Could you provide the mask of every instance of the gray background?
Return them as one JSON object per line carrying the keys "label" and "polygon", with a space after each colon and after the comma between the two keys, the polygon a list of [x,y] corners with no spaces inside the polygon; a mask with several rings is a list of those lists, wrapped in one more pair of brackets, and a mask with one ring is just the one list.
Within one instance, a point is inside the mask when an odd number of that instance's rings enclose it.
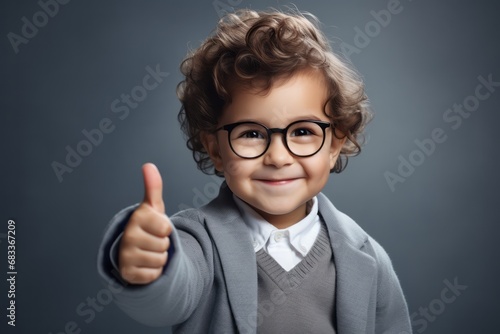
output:
{"label": "gray background", "polygon": [[[105,293],[96,272],[96,254],[104,226],[116,211],[142,199],[141,164],[150,161],[158,165],[164,178],[167,213],[172,214],[185,205],[201,204],[213,197],[216,180],[198,171],[183,141],[176,118],[179,107],[174,88],[181,79],[178,66],[189,47],[194,48],[211,32],[219,16],[211,1],[73,1],[59,7],[59,12],[15,53],[7,37],[9,31],[20,35],[23,15],[31,20],[40,7],[36,1],[4,1],[0,4],[1,46],[1,163],[0,278],[0,328],[6,328],[6,234],[8,218],[17,221],[17,333],[60,333],[72,321],[84,333],[165,333],[169,330],[144,327],[122,313],[113,303],[104,305],[92,320],[77,313],[78,305]],[[361,155],[351,160],[346,172],[333,176],[324,191],[340,210],[346,212],[386,248],[400,278],[418,333],[498,333],[498,246],[498,137],[500,86],[456,129],[442,119],[447,109],[473,95],[480,75],[500,82],[499,6],[492,1],[459,1],[401,0],[402,11],[349,58],[363,77],[376,117],[367,130],[367,143]],[[386,9],[388,1],[294,1],[298,8],[317,15],[337,51],[342,41],[355,46],[356,26],[362,30],[373,18],[369,11]],[[60,183],[51,166],[52,161],[64,162],[67,144],[74,149],[84,137],[81,131],[95,129],[103,118],[109,118],[115,127]],[[433,129],[441,127],[447,138],[392,192],[383,174],[387,171],[397,173],[400,155],[406,159],[418,148],[414,141],[429,138]],[[112,101],[141,84],[147,66],[156,67],[171,74],[122,120],[110,108]],[[443,304],[441,297],[446,280],[468,286],[452,303]],[[251,7],[260,10],[272,6],[282,8],[288,1],[232,1],[234,8]],[[418,312],[431,305],[438,314],[427,320]]]}

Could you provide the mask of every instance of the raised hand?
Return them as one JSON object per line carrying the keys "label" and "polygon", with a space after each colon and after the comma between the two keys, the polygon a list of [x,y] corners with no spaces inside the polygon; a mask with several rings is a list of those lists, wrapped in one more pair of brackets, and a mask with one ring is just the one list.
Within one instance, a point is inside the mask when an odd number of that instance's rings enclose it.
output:
{"label": "raised hand", "polygon": [[165,214],[165,208],[162,196],[162,178],[157,168],[154,164],[148,163],[143,166],[142,170],[145,190],[144,199],[131,216],[125,228],[124,233],[119,248],[119,270],[122,278],[126,281],[133,284],[147,284],[152,282],[160,276],[168,259],[168,255],[167,251],[170,245],[170,241],[169,237],[172,231],[172,225],[169,219]]}

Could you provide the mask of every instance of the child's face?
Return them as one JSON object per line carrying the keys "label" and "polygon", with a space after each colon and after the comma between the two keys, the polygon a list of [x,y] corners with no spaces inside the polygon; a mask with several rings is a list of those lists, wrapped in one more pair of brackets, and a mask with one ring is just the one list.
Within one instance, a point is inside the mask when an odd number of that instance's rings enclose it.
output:
{"label": "child's face", "polygon": [[[235,154],[229,144],[227,131],[219,130],[215,136],[208,137],[206,146],[217,170],[222,171],[229,187],[233,193],[252,207],[268,221],[279,228],[283,228],[292,225],[306,216],[306,202],[320,192],[328,180],[331,170],[334,166],[344,141],[336,138],[333,134],[332,128],[326,128],[324,145],[317,153],[309,157],[298,157],[290,153],[284,143],[282,133],[271,134],[271,141],[267,150],[262,156],[252,159],[245,159]],[[232,94],[232,103],[225,109],[218,126],[244,121],[252,121],[260,123],[269,128],[284,128],[296,120],[317,120],[331,122],[324,112],[324,106],[327,99],[327,91],[320,72],[300,72],[287,81],[279,81],[272,86],[268,94],[264,95],[247,89],[239,89]]]}

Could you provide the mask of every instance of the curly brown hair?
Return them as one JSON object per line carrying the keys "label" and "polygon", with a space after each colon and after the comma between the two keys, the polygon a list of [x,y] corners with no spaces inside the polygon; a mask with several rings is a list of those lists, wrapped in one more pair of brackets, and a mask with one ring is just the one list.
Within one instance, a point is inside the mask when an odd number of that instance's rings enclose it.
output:
{"label": "curly brown hair", "polygon": [[268,90],[276,80],[290,77],[299,71],[307,69],[317,69],[323,73],[328,89],[329,99],[325,105],[330,109],[324,112],[331,120],[337,137],[339,132],[347,138],[340,152],[340,156],[331,172],[339,173],[347,166],[348,156],[360,154],[362,139],[362,132],[371,115],[363,84],[356,72],[337,56],[333,52],[327,39],[318,27],[319,22],[313,14],[298,12],[284,13],[279,11],[261,12],[245,9],[227,15],[220,20],[214,33],[203,42],[200,47],[189,54],[181,64],[181,71],[185,76],[185,80],[181,81],[177,87],[177,94],[182,104],[178,117],[182,129],[187,138],[187,146],[192,152],[199,169],[208,174],[215,173],[220,176],[203,145],[203,132],[215,132],[220,117],[225,107],[231,103],[231,90],[236,86],[253,87],[257,86],[264,91]]}

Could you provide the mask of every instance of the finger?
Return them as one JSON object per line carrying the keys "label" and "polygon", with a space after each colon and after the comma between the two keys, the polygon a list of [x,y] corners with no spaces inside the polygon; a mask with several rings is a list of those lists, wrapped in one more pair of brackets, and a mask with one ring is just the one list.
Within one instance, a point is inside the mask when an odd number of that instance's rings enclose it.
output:
{"label": "finger", "polygon": [[137,229],[141,230],[153,235],[161,238],[166,237],[170,235],[172,231],[172,226],[170,221],[168,217],[163,213],[158,212],[158,211],[147,204],[142,204],[133,214],[130,219],[129,224],[135,227],[130,230],[130,233],[138,233]]}
{"label": "finger", "polygon": [[127,267],[120,270],[120,274],[125,281],[132,284],[148,284],[152,282],[158,278],[161,274],[164,268],[143,268],[131,267]]}
{"label": "finger", "polygon": [[151,163],[147,163],[143,165],[142,170],[144,181],[144,185],[145,189],[144,198],[143,202],[149,204],[155,209],[160,212],[165,213],[164,204],[162,194],[162,179],[161,175],[159,171],[155,165]]}
{"label": "finger", "polygon": [[150,232],[140,229],[136,229],[133,234],[130,232],[125,234],[122,240],[126,245],[130,245],[146,251],[155,252],[161,253],[167,251],[170,246],[170,239],[167,237],[159,237],[154,235]]}
{"label": "finger", "polygon": [[163,268],[166,263],[168,255],[166,251],[162,253],[146,251],[135,248],[130,250],[124,251],[120,254],[119,263],[126,265],[127,267],[150,268]]}

